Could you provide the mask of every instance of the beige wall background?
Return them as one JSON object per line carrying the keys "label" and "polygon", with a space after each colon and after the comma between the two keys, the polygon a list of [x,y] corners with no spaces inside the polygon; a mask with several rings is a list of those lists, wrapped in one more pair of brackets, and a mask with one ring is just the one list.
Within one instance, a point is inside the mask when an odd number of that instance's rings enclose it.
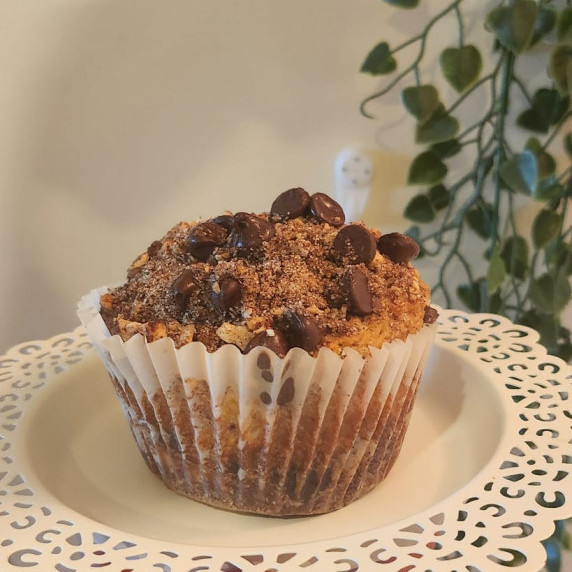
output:
{"label": "beige wall background", "polygon": [[[399,104],[397,92],[373,108],[380,120],[367,120],[358,113],[359,101],[380,86],[378,79],[358,73],[365,56],[380,39],[398,41],[440,8],[445,0],[434,1],[413,12],[396,10],[377,0],[263,0],[206,2],[195,0],[22,0],[0,3],[0,257],[0,351],[22,341],[47,337],[76,327],[75,303],[91,287],[123,280],[125,268],[137,254],[179,220],[219,214],[222,210],[267,210],[275,194],[292,186],[304,186],[312,192],[333,190],[333,165],[339,150],[349,145],[362,146],[375,162],[375,176],[365,221],[386,230],[404,230],[408,225],[400,215],[412,192],[404,187],[405,173],[413,151],[411,121]],[[474,17],[468,18],[469,34],[482,34],[482,2],[474,0]],[[443,32],[438,40],[447,43],[452,36]],[[436,268],[424,269],[429,280]]]}
{"label": "beige wall background", "polygon": [[314,191],[331,190],[334,158],[342,147],[353,142],[373,146],[378,125],[359,116],[359,99],[370,91],[376,81],[358,74],[360,64],[377,37],[389,13],[375,0],[318,0],[294,2],[267,0],[204,2],[193,0],[20,0],[0,4],[0,68],[3,76],[0,97],[0,257],[2,276],[0,284],[0,350],[23,340],[43,338],[76,327],[75,304],[80,295],[95,286],[121,280],[128,264],[140,250],[179,220],[213,215],[223,210],[265,210],[278,191],[301,184]]}

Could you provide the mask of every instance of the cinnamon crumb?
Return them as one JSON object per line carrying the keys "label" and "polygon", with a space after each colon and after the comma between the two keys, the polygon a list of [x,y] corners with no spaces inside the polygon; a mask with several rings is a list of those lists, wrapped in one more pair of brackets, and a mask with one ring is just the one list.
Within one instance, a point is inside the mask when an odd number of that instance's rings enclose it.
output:
{"label": "cinnamon crumb", "polygon": [[[179,223],[164,236],[155,256],[148,256],[146,252],[137,258],[129,270],[126,282],[101,298],[101,313],[111,331],[128,337],[137,331],[144,332],[148,339],[155,332],[172,337],[178,347],[188,342],[190,337],[205,344],[211,352],[225,343],[234,343],[243,347],[254,333],[265,330],[272,333],[277,320],[287,310],[301,311],[313,317],[323,334],[323,344],[339,352],[347,344],[366,354],[368,345],[379,347],[385,342],[395,338],[403,339],[423,326],[424,307],[429,304],[429,289],[411,264],[395,264],[378,252],[369,266],[361,264],[360,268],[366,273],[373,302],[373,314],[364,317],[349,315],[347,304],[340,292],[341,278],[345,268],[331,256],[331,246],[339,229],[304,217],[274,224],[275,235],[265,242],[256,256],[236,256],[229,246],[217,247],[207,262],[198,262],[187,252],[186,243],[190,231],[196,223]],[[221,277],[232,277],[240,282],[242,295],[239,307],[231,308],[225,316],[214,310],[209,295],[220,290],[219,281]],[[173,282],[187,269],[191,270],[198,285],[183,308],[177,303],[173,289]],[[162,329],[158,323],[169,324]]]}

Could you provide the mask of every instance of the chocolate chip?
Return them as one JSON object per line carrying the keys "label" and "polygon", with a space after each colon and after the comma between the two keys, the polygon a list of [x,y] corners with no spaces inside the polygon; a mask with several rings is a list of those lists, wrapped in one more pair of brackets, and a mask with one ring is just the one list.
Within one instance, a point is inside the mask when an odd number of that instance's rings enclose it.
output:
{"label": "chocolate chip", "polygon": [[283,220],[290,220],[304,215],[310,203],[310,196],[303,188],[297,187],[299,188],[293,188],[283,192],[273,201],[271,208],[271,214],[279,216]]}
{"label": "chocolate chip", "polygon": [[423,322],[426,324],[431,324],[435,323],[438,318],[439,314],[437,310],[434,308],[429,306],[425,306],[424,313]]}
{"label": "chocolate chip", "polygon": [[187,248],[191,255],[200,261],[206,261],[210,256],[216,247],[225,244],[229,234],[227,230],[222,226],[213,222],[207,221],[208,222],[200,223],[191,229],[187,242]]}
{"label": "chocolate chip", "polygon": [[270,336],[266,330],[254,335],[245,347],[244,352],[246,354],[255,347],[262,346],[268,348],[281,358],[285,356],[289,348],[285,336],[278,330],[274,330],[274,335]]}
{"label": "chocolate chip", "polygon": [[158,253],[162,247],[162,242],[159,240],[155,240],[147,249],[147,253],[149,257],[150,258],[155,257]]}
{"label": "chocolate chip", "polygon": [[351,264],[356,264],[363,263],[367,265],[374,259],[376,252],[376,245],[374,237],[364,226],[357,224],[350,224],[339,231],[334,240],[332,246],[335,256],[341,261]]}
{"label": "chocolate chip", "polygon": [[343,277],[343,285],[348,303],[348,311],[352,314],[363,316],[372,313],[373,310],[372,297],[368,287],[368,279],[366,274],[359,268],[351,265],[346,271]]}
{"label": "chocolate chip", "polygon": [[261,225],[259,221],[259,217],[246,213],[236,213],[234,216],[234,223],[230,240],[232,246],[241,254],[247,254],[259,249],[262,245]]}
{"label": "chocolate chip", "polygon": [[225,313],[227,310],[240,304],[242,296],[242,288],[239,281],[231,277],[224,277],[216,281],[211,292],[211,301],[214,307],[221,313]]}
{"label": "chocolate chip", "polygon": [[284,316],[282,324],[282,328],[287,341],[290,347],[299,347],[309,352],[315,350],[321,341],[321,334],[318,326],[314,319],[298,312],[287,312]]}
{"label": "chocolate chip", "polygon": [[211,223],[212,222],[219,225],[226,229],[229,234],[232,231],[234,223],[234,216],[229,214],[224,214],[218,216],[211,219]]}
{"label": "chocolate chip", "polygon": [[342,207],[334,200],[325,193],[314,193],[310,199],[310,211],[314,217],[321,221],[329,224],[333,226],[340,226],[344,224],[345,220],[345,214]]}
{"label": "chocolate chip", "polygon": [[258,216],[253,215],[254,222],[258,227],[260,236],[264,242],[265,241],[270,240],[275,234],[275,229],[273,223]]}
{"label": "chocolate chip", "polygon": [[401,233],[394,232],[382,235],[378,240],[377,245],[378,251],[391,259],[394,263],[405,263],[417,257],[419,253],[419,246],[414,239]]}
{"label": "chocolate chip", "polygon": [[261,392],[259,396],[261,401],[265,404],[267,405],[271,403],[272,401],[271,395],[267,392],[263,391],[265,392]]}
{"label": "chocolate chip", "polygon": [[173,290],[175,298],[175,302],[179,308],[184,308],[186,305],[191,294],[198,288],[198,284],[193,273],[190,269],[185,269],[173,283]]}
{"label": "chocolate chip", "polygon": [[288,404],[294,399],[295,391],[294,380],[292,377],[288,377],[284,382],[278,394],[277,399],[277,403],[280,407]]}

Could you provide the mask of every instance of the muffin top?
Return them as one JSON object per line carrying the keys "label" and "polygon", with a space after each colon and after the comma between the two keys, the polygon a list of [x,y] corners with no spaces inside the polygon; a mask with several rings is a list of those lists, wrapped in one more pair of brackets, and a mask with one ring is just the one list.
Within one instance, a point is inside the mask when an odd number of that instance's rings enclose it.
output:
{"label": "muffin top", "polygon": [[438,314],[430,306],[429,289],[410,262],[419,253],[419,247],[410,237],[397,233],[382,234],[359,223],[345,225],[345,216],[339,204],[323,193],[308,194],[303,188],[293,188],[282,193],[274,201],[268,214],[226,213],[212,219],[178,223],[160,240],[155,241],[129,266],[126,282],[101,296],[101,314],[111,333],[120,335],[124,341],[139,332],[151,341],[170,336],[178,347],[199,340],[212,352],[226,344],[235,344],[244,352],[262,344],[283,357],[291,347],[300,347],[314,355],[324,345],[340,355],[344,347],[354,348],[365,356],[369,354],[369,346],[381,347],[383,343],[415,333],[426,323],[434,322]]}

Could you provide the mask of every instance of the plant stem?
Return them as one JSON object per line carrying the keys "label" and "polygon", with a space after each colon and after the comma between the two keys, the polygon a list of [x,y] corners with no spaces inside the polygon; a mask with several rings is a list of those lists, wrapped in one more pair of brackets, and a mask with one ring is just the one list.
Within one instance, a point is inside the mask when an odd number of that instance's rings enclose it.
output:
{"label": "plant stem", "polygon": [[526,88],[526,87],[520,78],[515,74],[514,74],[512,79],[520,89],[526,100],[529,105],[532,105],[532,99]]}
{"label": "plant stem", "polygon": [[492,226],[491,241],[491,253],[497,247],[500,239],[499,232],[499,223],[500,207],[502,188],[502,182],[500,174],[500,167],[507,156],[504,144],[505,138],[505,122],[509,107],[509,101],[511,82],[513,76],[515,61],[515,56],[509,51],[503,48],[504,56],[502,66],[501,82],[498,105],[498,113],[496,118],[495,133],[497,144],[495,152],[494,193]]}
{"label": "plant stem", "polygon": [[459,32],[459,45],[460,47],[464,46],[464,24],[461,12],[459,8],[459,4],[455,7],[455,12],[458,24]]}
{"label": "plant stem", "polygon": [[[516,257],[517,251],[513,246],[510,262],[510,271],[509,273],[510,279],[513,289],[512,293],[516,299],[516,309],[514,318],[516,322],[520,319],[523,308],[523,299],[521,295],[521,289],[514,274],[515,264],[517,260]],[[518,235],[515,217],[513,196],[511,192],[507,194],[509,206],[508,211],[508,222],[511,228],[511,233],[514,240]],[[503,301],[503,305],[506,304],[507,296]]]}
{"label": "plant stem", "polygon": [[570,117],[572,117],[572,111],[568,111],[561,119],[558,123],[554,128],[553,131],[544,143],[542,147],[543,150],[546,150],[550,145],[560,130]]}
{"label": "plant stem", "polygon": [[571,166],[566,169],[558,176],[556,180],[559,182],[562,180],[563,180],[568,176],[572,174],[572,166]]}
{"label": "plant stem", "polygon": [[431,19],[429,21],[421,33],[413,37],[399,45],[391,51],[391,56],[408,46],[416,42],[420,43],[419,51],[414,61],[391,81],[385,88],[378,92],[373,94],[362,101],[360,108],[361,114],[368,118],[373,119],[374,117],[365,111],[365,107],[372,101],[381,97],[390,91],[405,77],[411,72],[418,69],[418,65],[423,58],[425,52],[427,37],[430,31],[435,24],[453,10],[456,10],[463,0],[456,0],[449,5]]}

